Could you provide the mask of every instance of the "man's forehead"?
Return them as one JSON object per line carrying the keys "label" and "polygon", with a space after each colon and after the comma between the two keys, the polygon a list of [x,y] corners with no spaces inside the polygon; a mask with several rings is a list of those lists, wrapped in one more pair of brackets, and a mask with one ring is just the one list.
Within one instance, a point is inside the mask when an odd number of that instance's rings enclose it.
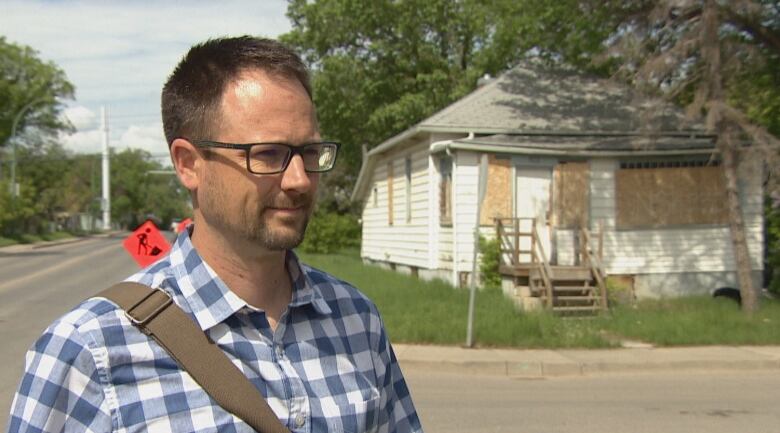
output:
{"label": "man's forehead", "polygon": [[263,96],[264,92],[264,86],[256,79],[243,77],[236,80],[234,84],[233,91],[236,98],[240,100],[258,98]]}
{"label": "man's forehead", "polygon": [[266,87],[273,86],[278,87],[293,91],[301,91],[306,93],[305,86],[294,76],[290,76],[279,72],[267,71],[261,68],[242,69],[228,84],[227,89],[233,89],[233,91],[243,90],[248,91],[247,96],[257,96],[257,91],[263,92]]}

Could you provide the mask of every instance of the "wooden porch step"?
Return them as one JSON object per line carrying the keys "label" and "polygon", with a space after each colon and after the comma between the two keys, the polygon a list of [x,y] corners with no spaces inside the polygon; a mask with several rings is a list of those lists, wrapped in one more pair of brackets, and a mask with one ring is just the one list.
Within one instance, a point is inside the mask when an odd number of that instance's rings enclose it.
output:
{"label": "wooden porch step", "polygon": [[553,285],[553,293],[566,292],[574,292],[593,291],[595,288],[591,286],[557,286]]}
{"label": "wooden porch step", "polygon": [[561,301],[599,301],[601,297],[587,296],[556,296],[555,299],[556,301],[560,300]]}
{"label": "wooden porch step", "polygon": [[600,310],[600,307],[596,305],[592,306],[553,306],[553,311],[558,312],[595,312]]}
{"label": "wooden porch step", "polygon": [[[555,282],[556,281],[564,282],[569,281],[591,281],[592,277],[590,269],[581,267],[552,267],[552,274],[550,279]],[[541,278],[541,275],[538,269],[531,269],[530,277],[535,278]]]}

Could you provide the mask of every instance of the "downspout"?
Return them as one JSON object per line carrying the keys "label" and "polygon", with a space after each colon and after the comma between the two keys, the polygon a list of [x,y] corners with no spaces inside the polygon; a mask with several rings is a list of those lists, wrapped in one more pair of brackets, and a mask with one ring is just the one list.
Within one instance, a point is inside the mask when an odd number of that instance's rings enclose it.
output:
{"label": "downspout", "polygon": [[[458,287],[459,282],[458,273],[458,264],[459,256],[457,246],[458,233],[456,205],[457,189],[456,162],[455,157],[451,149],[452,143],[456,140],[472,140],[475,136],[474,132],[469,132],[467,136],[463,138],[438,141],[431,144],[429,148],[430,153],[436,153],[443,147],[446,154],[453,159],[452,176],[452,188],[450,200],[452,209],[452,281],[453,286]],[[431,251],[438,251],[438,248],[436,248]]]}

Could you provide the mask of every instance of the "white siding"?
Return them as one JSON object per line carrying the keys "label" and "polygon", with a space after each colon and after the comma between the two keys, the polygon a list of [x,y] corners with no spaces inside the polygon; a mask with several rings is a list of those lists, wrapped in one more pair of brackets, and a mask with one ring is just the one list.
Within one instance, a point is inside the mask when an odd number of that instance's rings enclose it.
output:
{"label": "white siding", "polygon": [[452,270],[452,264],[454,259],[452,245],[453,247],[452,227],[440,227],[438,234],[438,267],[441,269]]}
{"label": "white siding", "polygon": [[[429,267],[429,245],[430,240],[429,225],[429,174],[428,147],[427,142],[418,144],[403,151],[391,154],[377,161],[369,189],[378,188],[377,206],[373,207],[373,199],[369,196],[363,208],[363,228],[361,248],[361,256],[375,260],[425,268]],[[409,156],[412,162],[411,191],[411,221],[406,220],[406,193],[405,160]],[[391,186],[393,193],[393,225],[388,225],[388,198],[387,171],[388,161],[393,163],[393,182]]]}
{"label": "white siding", "polygon": [[456,263],[456,270],[460,272],[471,272],[472,268],[474,236],[474,228],[476,220],[476,211],[478,192],[479,160],[477,153],[460,151],[455,154],[455,161],[453,169],[453,188],[454,192],[453,207],[453,231],[454,243],[457,250],[454,256]]}
{"label": "white siding", "polygon": [[[730,234],[727,226],[710,226],[639,230],[615,230],[615,172],[619,166],[616,160],[591,160],[591,230],[596,234],[601,220],[604,227],[604,264],[608,274],[639,274],[681,272],[715,272],[735,270]],[[761,269],[763,252],[763,224],[760,176],[755,176],[749,181],[741,182],[743,212],[753,269]],[[760,173],[760,168],[742,167],[742,173]]]}

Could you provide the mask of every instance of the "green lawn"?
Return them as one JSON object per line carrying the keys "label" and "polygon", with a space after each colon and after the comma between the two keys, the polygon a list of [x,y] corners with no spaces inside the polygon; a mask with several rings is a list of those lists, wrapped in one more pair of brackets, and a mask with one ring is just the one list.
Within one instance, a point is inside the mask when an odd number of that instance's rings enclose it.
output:
{"label": "green lawn", "polygon": [[[474,338],[478,346],[538,348],[595,348],[616,346],[622,338],[647,342],[657,345],[746,344],[780,344],[780,301],[763,300],[762,309],[752,318],[746,318],[733,301],[698,297],[639,302],[635,305],[614,308],[608,315],[585,319],[564,319],[545,312],[531,313],[517,311],[497,288],[478,291],[475,312]],[[298,253],[305,263],[328,272],[356,286],[377,304],[393,342],[459,345],[465,344],[468,291],[457,289],[441,281],[428,282],[377,267],[364,265],[354,250],[345,253],[325,255]]]}

